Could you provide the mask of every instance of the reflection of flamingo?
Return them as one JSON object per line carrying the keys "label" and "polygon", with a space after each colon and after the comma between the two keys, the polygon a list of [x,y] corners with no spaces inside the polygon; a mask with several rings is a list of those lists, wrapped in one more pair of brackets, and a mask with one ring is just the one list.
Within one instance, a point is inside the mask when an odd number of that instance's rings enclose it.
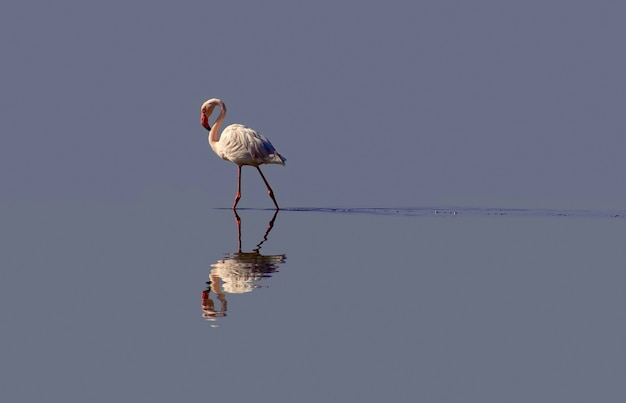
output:
{"label": "reflection of flamingo", "polygon": [[[286,159],[278,153],[266,137],[250,128],[240,124],[233,124],[226,127],[223,131],[220,139],[218,141],[218,133],[226,114],[225,104],[219,99],[214,98],[205,102],[201,108],[201,123],[209,132],[208,140],[211,147],[216,154],[223,159],[233,162],[238,165],[238,190],[234,200],[233,209],[235,209],[241,197],[241,169],[243,165],[255,166],[260,174],[268,190],[269,195],[273,201],[277,210],[279,210],[273,191],[260,169],[258,165],[267,164],[285,164]],[[209,125],[209,119],[216,105],[220,107],[220,113],[213,126]]]}
{"label": "reflection of flamingo", "polygon": [[[241,245],[241,220],[235,209],[234,214],[238,230],[238,248],[237,252],[226,253],[224,258],[211,265],[211,270],[207,289],[202,294],[202,301],[203,317],[210,319],[218,317],[226,316],[227,306],[226,293],[238,294],[250,292],[257,288],[265,288],[257,283],[258,281],[269,277],[277,271],[279,265],[285,262],[286,258],[285,254],[277,255],[261,255],[260,250],[263,243],[268,240],[268,236],[274,225],[278,212],[276,211],[269,223],[263,238],[252,252],[243,252]],[[221,305],[220,309],[215,309],[215,303],[210,297],[211,292],[215,293]]]}

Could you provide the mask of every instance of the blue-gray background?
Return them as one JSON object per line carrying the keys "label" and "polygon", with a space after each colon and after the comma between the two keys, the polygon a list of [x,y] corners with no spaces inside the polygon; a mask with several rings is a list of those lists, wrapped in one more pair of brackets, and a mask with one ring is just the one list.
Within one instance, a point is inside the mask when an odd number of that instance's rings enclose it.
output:
{"label": "blue-gray background", "polygon": [[[265,134],[289,160],[288,168],[268,167],[268,176],[283,206],[417,206],[427,203],[575,206],[623,206],[626,197],[623,177],[626,170],[626,55],[624,49],[626,3],[611,1],[480,1],[360,2],[212,2],[208,1],[154,2],[12,2],[1,5],[0,28],[2,42],[0,171],[3,197],[22,199],[129,199],[156,187],[199,190],[225,207],[231,204],[235,186],[235,167],[216,159],[206,144],[206,134],[199,124],[199,105],[208,98],[220,97],[230,109],[225,123],[245,123]],[[271,204],[259,189],[255,172],[245,172],[243,206]]]}
{"label": "blue-gray background", "polygon": [[[626,3],[605,1],[479,1],[467,2],[307,2],[16,2],[0,5],[2,57],[0,80],[0,270],[0,400],[14,402],[200,401],[318,402],[325,401],[531,402],[582,401],[623,402],[626,398],[626,325],[623,318],[626,253],[625,248],[626,54],[624,50]],[[236,186],[236,167],[213,156],[198,118],[201,102],[212,97],[223,98],[230,110],[225,123],[245,123],[264,133],[288,159],[287,167],[271,166],[265,170],[283,208],[260,253],[286,256],[286,261],[252,293],[228,294],[228,317],[213,323],[202,319],[201,296],[214,264],[237,250],[237,228],[230,209]],[[262,238],[273,212],[259,175],[245,168],[244,185],[241,209],[243,251],[251,251]],[[357,215],[355,207],[403,207],[416,210],[373,210]],[[492,210],[488,207],[522,207],[530,210]]]}

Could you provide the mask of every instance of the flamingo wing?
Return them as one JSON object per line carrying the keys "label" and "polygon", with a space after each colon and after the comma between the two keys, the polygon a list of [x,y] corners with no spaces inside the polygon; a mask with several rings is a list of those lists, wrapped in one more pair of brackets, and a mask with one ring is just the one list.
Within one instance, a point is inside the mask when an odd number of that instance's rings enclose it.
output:
{"label": "flamingo wing", "polygon": [[263,164],[280,164],[284,165],[286,159],[279,154],[271,143],[265,136],[246,126],[239,124],[234,124],[225,128],[219,140],[220,146],[219,154],[221,158],[231,161],[239,165],[248,165],[257,166]]}

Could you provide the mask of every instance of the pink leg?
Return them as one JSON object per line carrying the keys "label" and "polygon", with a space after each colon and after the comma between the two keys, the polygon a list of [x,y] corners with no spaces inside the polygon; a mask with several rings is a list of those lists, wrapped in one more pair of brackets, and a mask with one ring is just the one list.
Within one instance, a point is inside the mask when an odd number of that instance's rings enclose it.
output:
{"label": "pink leg", "polygon": [[271,198],[275,204],[276,210],[280,210],[275,198],[274,193],[265,177],[264,176],[259,167],[258,166],[256,167],[260,174],[268,190],[268,193]]}
{"label": "pink leg", "polygon": [[236,209],[233,209],[234,214],[237,225],[238,233],[238,252],[240,253],[242,252],[241,247],[241,221],[240,217],[237,212]]}
{"label": "pink leg", "polygon": [[237,193],[235,197],[233,206],[232,207],[233,210],[236,210],[236,207],[241,197],[241,190],[240,192],[241,184],[241,166],[238,166],[238,188]]}

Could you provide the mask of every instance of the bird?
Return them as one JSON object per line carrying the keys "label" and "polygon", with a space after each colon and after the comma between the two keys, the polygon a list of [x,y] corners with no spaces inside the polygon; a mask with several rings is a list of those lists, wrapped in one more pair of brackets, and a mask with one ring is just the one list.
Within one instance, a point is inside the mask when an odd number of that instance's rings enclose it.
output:
{"label": "bird", "polygon": [[[227,112],[226,106],[222,100],[213,98],[204,102],[201,107],[201,124],[208,132],[208,142],[212,149],[220,158],[235,163],[238,168],[238,187],[232,208],[234,211],[241,197],[241,172],[242,166],[247,165],[255,167],[258,171],[266,186],[270,197],[274,203],[276,211],[280,210],[272,189],[259,166],[263,164],[276,164],[285,165],[286,158],[277,152],[269,140],[262,134],[242,124],[232,124],[225,127],[218,139],[218,134]],[[209,125],[209,119],[217,106],[221,111],[213,125]]]}

